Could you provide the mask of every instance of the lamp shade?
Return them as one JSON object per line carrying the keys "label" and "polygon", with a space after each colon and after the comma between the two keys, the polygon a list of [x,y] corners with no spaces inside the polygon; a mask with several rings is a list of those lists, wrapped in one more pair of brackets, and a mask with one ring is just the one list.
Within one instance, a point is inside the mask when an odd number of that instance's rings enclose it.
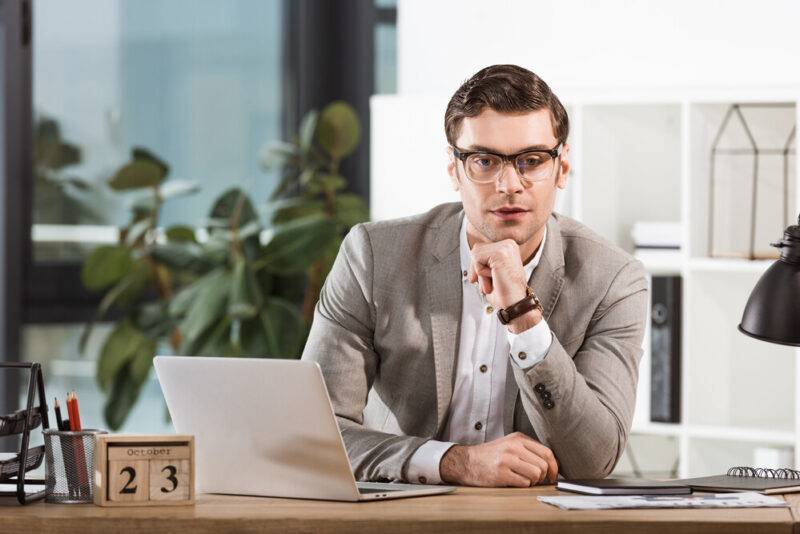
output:
{"label": "lamp shade", "polygon": [[757,339],[787,345],[800,346],[800,226],[789,226],[785,231],[783,239],[773,245],[781,249],[781,257],[765,271],[754,288],[746,304],[739,330],[748,335]]}

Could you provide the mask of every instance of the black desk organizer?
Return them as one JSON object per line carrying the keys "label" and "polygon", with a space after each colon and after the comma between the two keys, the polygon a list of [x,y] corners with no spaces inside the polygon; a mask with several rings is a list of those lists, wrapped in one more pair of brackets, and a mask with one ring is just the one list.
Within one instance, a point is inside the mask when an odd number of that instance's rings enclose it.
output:
{"label": "black desk organizer", "polygon": [[[7,415],[0,415],[0,436],[22,434],[20,452],[15,456],[6,460],[0,460],[0,483],[16,483],[17,487],[15,491],[0,492],[0,496],[16,496],[20,504],[25,504],[41,499],[45,496],[44,480],[25,480],[26,472],[38,468],[41,464],[45,454],[44,445],[30,449],[30,432],[35,429],[41,424],[43,429],[49,429],[48,412],[40,363],[0,362],[0,369],[9,369],[30,368],[30,375],[28,385],[27,399],[25,408]],[[26,485],[34,486],[42,486],[42,491],[25,494]],[[38,392],[39,404],[34,407],[34,398]]]}

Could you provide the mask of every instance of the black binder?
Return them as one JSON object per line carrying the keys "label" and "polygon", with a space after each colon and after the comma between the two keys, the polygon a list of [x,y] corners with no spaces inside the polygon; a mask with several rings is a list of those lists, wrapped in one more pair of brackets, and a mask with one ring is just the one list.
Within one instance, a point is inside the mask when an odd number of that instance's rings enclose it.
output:
{"label": "black binder", "polygon": [[653,276],[652,281],[651,334],[651,392],[650,421],[674,423],[680,423],[681,363],[681,276]]}

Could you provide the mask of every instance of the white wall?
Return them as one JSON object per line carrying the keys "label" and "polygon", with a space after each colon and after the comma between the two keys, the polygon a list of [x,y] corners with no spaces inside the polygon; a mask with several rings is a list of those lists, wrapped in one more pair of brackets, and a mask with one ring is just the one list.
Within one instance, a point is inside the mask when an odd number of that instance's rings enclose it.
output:
{"label": "white wall", "polygon": [[400,94],[453,93],[460,83],[481,68],[494,63],[516,63],[531,69],[545,79],[555,91],[604,87],[634,88],[703,87],[773,87],[800,83],[800,69],[796,68],[800,43],[796,36],[800,18],[800,2],[793,0],[669,0],[493,0],[398,0],[398,81]]}

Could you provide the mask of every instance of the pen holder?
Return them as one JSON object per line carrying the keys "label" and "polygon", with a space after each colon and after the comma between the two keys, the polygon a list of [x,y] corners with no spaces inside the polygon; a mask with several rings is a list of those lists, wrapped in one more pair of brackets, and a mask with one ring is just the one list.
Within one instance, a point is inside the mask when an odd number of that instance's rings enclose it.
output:
{"label": "pen holder", "polygon": [[76,504],[93,502],[94,446],[94,436],[98,434],[107,434],[106,430],[89,429],[80,431],[60,431],[53,429],[43,430],[45,445],[45,501],[51,503],[59,503]]}

